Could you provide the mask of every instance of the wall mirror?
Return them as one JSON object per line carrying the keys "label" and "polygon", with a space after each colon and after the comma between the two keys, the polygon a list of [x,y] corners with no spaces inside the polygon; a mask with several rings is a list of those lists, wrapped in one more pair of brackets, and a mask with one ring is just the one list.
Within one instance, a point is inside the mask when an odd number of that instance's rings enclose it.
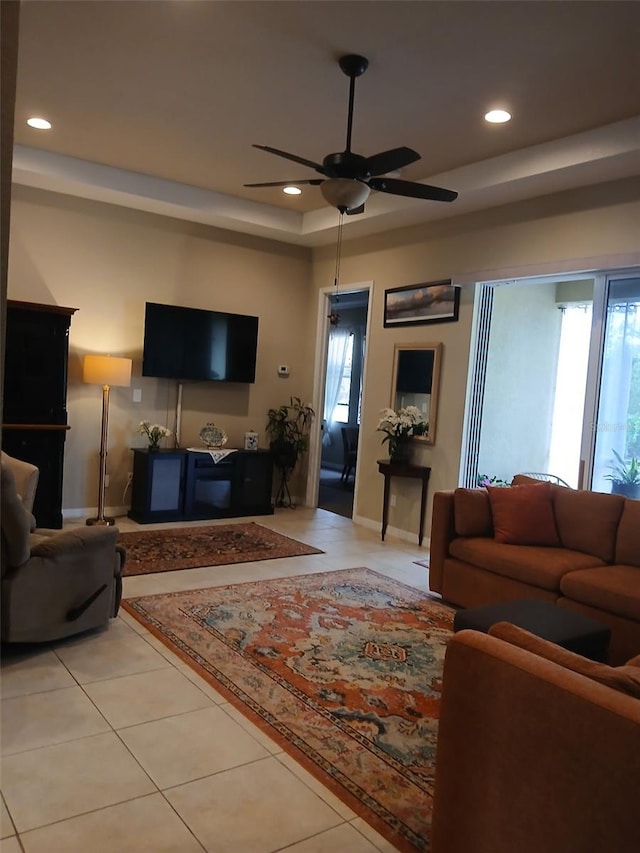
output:
{"label": "wall mirror", "polygon": [[412,440],[433,445],[435,440],[437,421],[437,408],[442,351],[442,343],[412,343],[408,344],[395,344],[391,400],[391,407],[395,410],[411,405],[418,407],[429,424],[428,434],[424,436],[416,436]]}

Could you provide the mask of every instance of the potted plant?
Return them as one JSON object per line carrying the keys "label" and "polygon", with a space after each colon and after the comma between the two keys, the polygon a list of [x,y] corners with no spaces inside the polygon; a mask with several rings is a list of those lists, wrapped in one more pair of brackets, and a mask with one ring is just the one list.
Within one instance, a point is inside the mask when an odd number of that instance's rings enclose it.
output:
{"label": "potted plant", "polygon": [[640,498],[640,459],[633,455],[627,463],[616,450],[612,448],[612,452],[618,463],[610,466],[612,473],[604,476],[612,483],[612,493],[622,495],[629,498]]}
{"label": "potted plant", "polygon": [[291,397],[289,403],[276,408],[269,409],[266,431],[270,438],[269,446],[273,454],[274,462],[280,473],[280,482],[274,505],[281,507],[293,507],[288,481],[301,456],[308,449],[309,439],[309,432],[315,413],[311,406],[304,404],[299,397]]}
{"label": "potted plant", "polygon": [[388,441],[390,462],[405,463],[409,462],[409,439],[413,436],[428,434],[428,424],[424,419],[421,411],[415,406],[408,406],[395,411],[389,408],[381,410],[377,430],[384,432],[385,436],[382,440],[383,445]]}
{"label": "potted plant", "polygon": [[144,420],[139,424],[139,433],[147,437],[149,451],[158,451],[160,442],[163,438],[171,436],[171,431],[159,424],[152,424],[148,421]]}
{"label": "potted plant", "polygon": [[477,485],[480,487],[496,486],[497,487],[507,487],[511,484],[503,479],[496,476],[490,476],[486,474],[478,474],[477,481]]}

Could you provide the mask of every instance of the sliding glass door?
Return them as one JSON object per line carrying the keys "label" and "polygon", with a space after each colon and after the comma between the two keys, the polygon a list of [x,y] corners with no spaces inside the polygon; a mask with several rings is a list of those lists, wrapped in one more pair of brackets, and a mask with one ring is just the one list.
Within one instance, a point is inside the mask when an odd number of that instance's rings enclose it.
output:
{"label": "sliding glass door", "polygon": [[628,273],[585,275],[491,282],[478,285],[473,332],[471,368],[465,419],[465,432],[460,485],[473,486],[483,479],[509,483],[515,473],[546,475],[569,486],[606,492],[622,490],[615,478],[632,487],[640,452],[640,274],[635,270]]}

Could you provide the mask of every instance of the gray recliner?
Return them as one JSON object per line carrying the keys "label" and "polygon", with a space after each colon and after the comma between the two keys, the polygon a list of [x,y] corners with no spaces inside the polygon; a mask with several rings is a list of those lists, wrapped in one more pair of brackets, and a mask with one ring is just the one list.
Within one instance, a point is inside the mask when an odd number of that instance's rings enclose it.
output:
{"label": "gray recliner", "polygon": [[119,533],[117,528],[96,526],[63,531],[55,530],[33,529],[33,516],[25,507],[17,490],[15,476],[10,465],[1,461],[0,501],[1,551],[1,620],[0,637],[3,642],[39,642],[55,640],[105,625],[118,613],[122,590],[121,572],[124,561],[124,549],[116,544]]}
{"label": "gray recliner", "polygon": [[14,474],[18,493],[25,507],[29,512],[33,511],[34,500],[39,477],[39,470],[35,465],[13,457],[3,451],[0,451],[0,461],[10,467]]}

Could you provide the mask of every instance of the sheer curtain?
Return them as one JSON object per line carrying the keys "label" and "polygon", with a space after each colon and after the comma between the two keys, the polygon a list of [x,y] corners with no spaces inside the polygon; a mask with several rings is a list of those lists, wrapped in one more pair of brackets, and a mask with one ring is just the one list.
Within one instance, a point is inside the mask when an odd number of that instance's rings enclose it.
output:
{"label": "sheer curtain", "polygon": [[623,459],[633,455],[633,436],[630,427],[631,416],[637,414],[632,409],[631,401],[638,395],[638,389],[634,386],[638,381],[634,377],[634,363],[640,359],[640,280],[638,280],[638,300],[613,299],[608,306],[605,336],[605,344],[598,416],[596,427],[597,435],[594,469],[593,488],[597,490],[610,491],[610,484],[604,478],[614,460],[612,449],[616,450]]}
{"label": "sheer curtain", "polygon": [[336,327],[331,327],[328,344],[326,380],[325,386],[324,417],[325,426],[322,440],[324,445],[331,444],[330,430],[333,420],[333,414],[338,398],[346,361],[350,334],[349,329]]}

